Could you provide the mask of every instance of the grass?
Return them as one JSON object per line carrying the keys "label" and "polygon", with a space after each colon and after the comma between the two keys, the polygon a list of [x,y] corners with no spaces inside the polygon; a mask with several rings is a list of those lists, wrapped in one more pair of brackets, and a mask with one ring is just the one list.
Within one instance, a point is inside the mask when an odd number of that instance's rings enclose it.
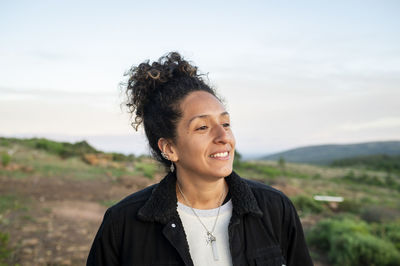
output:
{"label": "grass", "polygon": [[146,177],[151,179],[153,178],[155,173],[159,171],[159,165],[153,162],[142,162],[144,161],[135,163],[135,168],[137,172],[141,173]]}
{"label": "grass", "polygon": [[6,233],[4,233],[0,232],[0,266],[4,266],[8,265],[7,261],[12,255],[12,250],[9,246],[8,241],[9,243],[9,235]]}
{"label": "grass", "polygon": [[17,196],[12,194],[8,194],[6,195],[0,195],[0,214],[3,214],[11,210],[25,210],[27,209],[20,198],[20,197]]}
{"label": "grass", "polygon": [[98,202],[100,203],[100,204],[108,208],[109,207],[113,206],[114,205],[120,201],[118,200],[102,200]]}

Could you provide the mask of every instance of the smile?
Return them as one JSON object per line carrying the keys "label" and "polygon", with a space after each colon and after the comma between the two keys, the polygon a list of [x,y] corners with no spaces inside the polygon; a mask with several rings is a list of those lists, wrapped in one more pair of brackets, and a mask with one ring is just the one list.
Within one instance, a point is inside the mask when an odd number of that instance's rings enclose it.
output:
{"label": "smile", "polygon": [[225,152],[221,152],[213,154],[210,155],[211,158],[224,159],[228,159],[229,157],[229,152],[227,151]]}

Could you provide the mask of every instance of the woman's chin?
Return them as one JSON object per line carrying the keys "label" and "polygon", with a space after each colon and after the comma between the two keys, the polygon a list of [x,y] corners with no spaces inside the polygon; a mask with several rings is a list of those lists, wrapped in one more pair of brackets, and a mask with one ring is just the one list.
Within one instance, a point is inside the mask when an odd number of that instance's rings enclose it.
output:
{"label": "woman's chin", "polygon": [[230,175],[232,173],[233,169],[232,167],[228,167],[221,169],[217,172],[215,172],[214,176],[218,177],[219,178],[223,178]]}

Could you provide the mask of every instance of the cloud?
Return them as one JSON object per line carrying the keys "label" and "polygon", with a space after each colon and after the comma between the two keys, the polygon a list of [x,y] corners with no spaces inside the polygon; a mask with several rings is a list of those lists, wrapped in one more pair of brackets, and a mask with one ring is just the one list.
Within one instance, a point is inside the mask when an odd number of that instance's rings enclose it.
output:
{"label": "cloud", "polygon": [[77,91],[68,91],[56,89],[45,89],[23,88],[19,89],[8,87],[0,86],[0,95],[5,96],[17,95],[22,96],[22,95],[26,96],[49,97],[78,97],[76,96],[83,97],[110,97],[115,95],[117,93],[102,91],[98,92],[88,91],[83,90],[79,92]]}
{"label": "cloud", "polygon": [[72,59],[77,59],[77,56],[73,56],[72,54],[61,53],[56,51],[44,50],[32,50],[27,52],[27,55],[41,60],[50,61],[69,61]]}
{"label": "cloud", "polygon": [[357,131],[374,129],[378,129],[393,128],[400,127],[400,118],[398,117],[384,117],[386,118],[382,118],[371,121],[359,123],[347,123],[339,126],[338,129],[346,131]]}

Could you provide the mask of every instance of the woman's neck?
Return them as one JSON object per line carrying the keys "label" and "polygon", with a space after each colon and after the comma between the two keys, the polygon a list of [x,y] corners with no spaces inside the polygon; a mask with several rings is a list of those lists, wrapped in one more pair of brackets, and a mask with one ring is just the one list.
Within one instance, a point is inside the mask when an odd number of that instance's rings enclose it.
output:
{"label": "woman's neck", "polygon": [[[179,202],[183,204],[188,205],[193,208],[200,209],[211,209],[219,207],[228,192],[228,187],[223,177],[215,181],[211,181],[202,179],[189,178],[181,177],[177,174],[177,181],[176,188],[177,198]],[[182,196],[179,189],[178,185],[179,185],[185,197]]]}

